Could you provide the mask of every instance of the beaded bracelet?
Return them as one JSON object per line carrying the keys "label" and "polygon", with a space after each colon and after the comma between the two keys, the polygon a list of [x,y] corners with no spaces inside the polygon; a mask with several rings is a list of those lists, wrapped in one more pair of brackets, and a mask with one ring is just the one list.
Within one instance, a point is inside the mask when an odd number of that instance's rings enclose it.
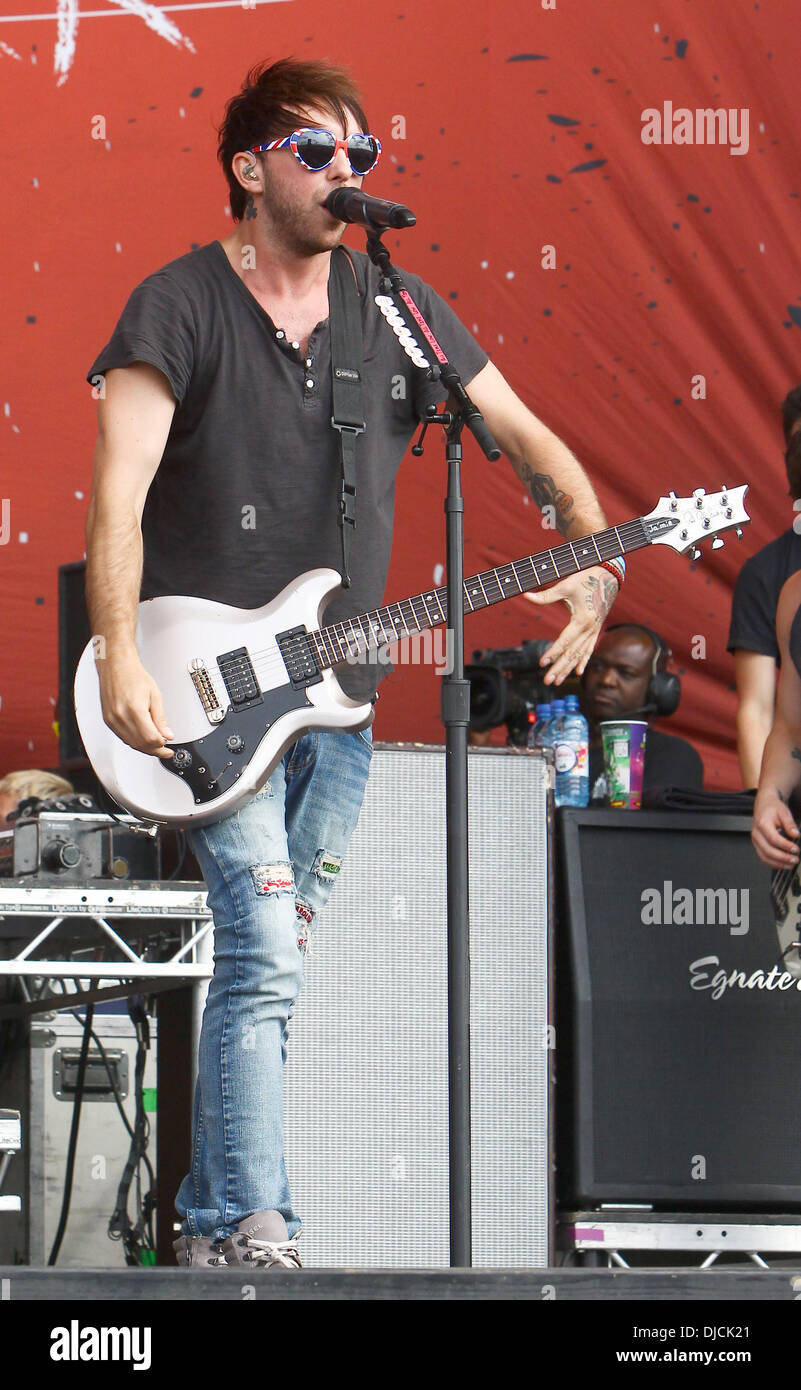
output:
{"label": "beaded bracelet", "polygon": [[623,562],[623,567],[618,567],[619,562],[613,561],[602,561],[601,566],[609,572],[616,580],[621,588],[625,578],[625,567]]}

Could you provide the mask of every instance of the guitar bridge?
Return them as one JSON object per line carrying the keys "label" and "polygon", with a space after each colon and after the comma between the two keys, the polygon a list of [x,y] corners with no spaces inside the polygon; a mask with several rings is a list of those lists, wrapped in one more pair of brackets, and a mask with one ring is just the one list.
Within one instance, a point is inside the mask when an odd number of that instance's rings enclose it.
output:
{"label": "guitar bridge", "polygon": [[189,664],[188,669],[197,693],[210,724],[215,725],[222,721],[224,717],[224,711],[220,705],[206,666],[202,658],[193,658]]}

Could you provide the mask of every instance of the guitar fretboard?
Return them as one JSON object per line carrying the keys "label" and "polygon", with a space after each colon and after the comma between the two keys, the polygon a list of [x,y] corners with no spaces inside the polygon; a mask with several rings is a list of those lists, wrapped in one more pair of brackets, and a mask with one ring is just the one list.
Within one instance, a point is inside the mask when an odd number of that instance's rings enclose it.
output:
{"label": "guitar fretboard", "polygon": [[[463,610],[470,613],[559,580],[619,555],[641,548],[650,543],[642,517],[623,524],[469,577],[463,581]],[[329,668],[363,653],[447,623],[447,586],[441,586],[353,618],[338,622],[309,633],[321,668]]]}

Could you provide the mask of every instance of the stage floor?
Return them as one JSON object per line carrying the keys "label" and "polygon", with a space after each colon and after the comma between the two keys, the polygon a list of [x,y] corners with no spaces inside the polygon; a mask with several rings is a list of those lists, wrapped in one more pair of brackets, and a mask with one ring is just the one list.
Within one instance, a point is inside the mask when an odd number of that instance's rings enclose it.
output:
{"label": "stage floor", "polygon": [[117,1269],[60,1270],[16,1266],[0,1268],[0,1300],[92,1302],[136,1301],[151,1302],[214,1300],[242,1302],[245,1297],[283,1301],[339,1300],[348,1301],[455,1301],[459,1300],[498,1301],[795,1301],[801,1294],[801,1269],[715,1268],[706,1269],[668,1268],[642,1270],[549,1268],[539,1270],[435,1269],[254,1270],[252,1275],[239,1270]]}

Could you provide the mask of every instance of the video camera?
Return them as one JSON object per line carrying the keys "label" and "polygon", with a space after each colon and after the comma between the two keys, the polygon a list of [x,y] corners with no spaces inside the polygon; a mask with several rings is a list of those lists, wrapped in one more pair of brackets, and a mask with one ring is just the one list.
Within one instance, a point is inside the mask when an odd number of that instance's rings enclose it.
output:
{"label": "video camera", "polygon": [[473,651],[473,664],[465,667],[465,677],[470,680],[470,726],[475,730],[486,730],[506,723],[510,742],[521,746],[527,743],[529,716],[537,704],[553,698],[553,687],[544,685],[543,680],[547,668],[540,668],[540,659],[551,643],[550,639],[524,640],[519,647]]}

